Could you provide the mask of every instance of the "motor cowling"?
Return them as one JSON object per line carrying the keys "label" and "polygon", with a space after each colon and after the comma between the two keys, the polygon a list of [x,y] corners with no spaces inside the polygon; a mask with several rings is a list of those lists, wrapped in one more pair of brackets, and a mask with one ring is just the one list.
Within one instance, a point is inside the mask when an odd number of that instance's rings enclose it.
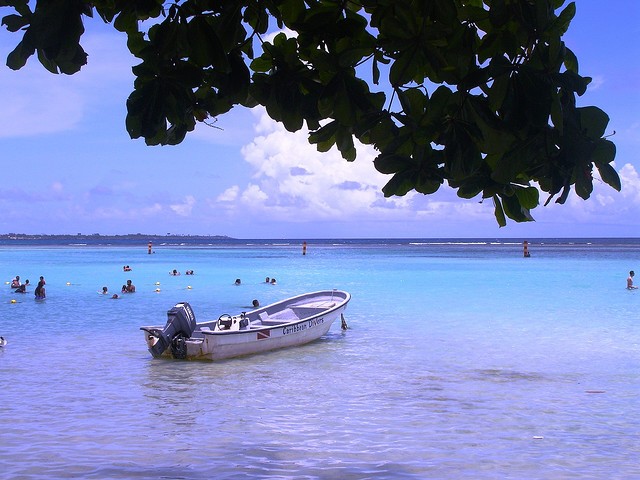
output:
{"label": "motor cowling", "polygon": [[167,312],[168,319],[166,325],[162,331],[157,330],[151,333],[159,339],[154,345],[149,347],[149,350],[154,357],[160,357],[165,350],[177,340],[190,338],[193,332],[196,328],[196,322],[195,315],[190,305],[186,302],[182,302],[177,304]]}

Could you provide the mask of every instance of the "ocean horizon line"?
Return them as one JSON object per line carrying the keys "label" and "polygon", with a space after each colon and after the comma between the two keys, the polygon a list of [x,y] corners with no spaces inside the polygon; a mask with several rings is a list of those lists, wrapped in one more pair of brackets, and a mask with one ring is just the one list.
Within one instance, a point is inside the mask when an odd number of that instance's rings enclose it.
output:
{"label": "ocean horizon line", "polygon": [[88,234],[78,233],[74,234],[20,233],[0,233],[0,239],[9,240],[54,239],[94,239],[98,238],[103,239],[113,238],[118,239],[142,239],[146,241],[156,239],[186,238],[195,239],[224,239],[240,241],[293,241],[350,240],[462,240],[472,240],[525,241],[546,240],[550,239],[557,240],[640,240],[640,237],[624,236],[546,236],[542,237],[532,236],[435,236],[367,236],[360,237],[350,236],[302,237],[235,237],[217,234],[191,234],[169,233],[165,234],[143,233],[112,234],[98,233]]}

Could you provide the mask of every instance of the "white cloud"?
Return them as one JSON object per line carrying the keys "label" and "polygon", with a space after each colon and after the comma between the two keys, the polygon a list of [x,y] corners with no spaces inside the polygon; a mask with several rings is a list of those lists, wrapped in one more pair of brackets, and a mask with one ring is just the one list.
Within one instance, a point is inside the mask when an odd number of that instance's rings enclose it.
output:
{"label": "white cloud", "polygon": [[637,171],[633,165],[627,163],[618,172],[622,183],[621,196],[635,204],[640,204],[640,177]]}
{"label": "white cloud", "polygon": [[378,222],[389,221],[436,219],[449,219],[452,215],[478,217],[491,221],[493,209],[479,203],[475,200],[463,201],[445,187],[437,194],[426,196],[412,191],[405,196],[385,198],[381,190],[392,176],[379,173],[372,164],[377,152],[371,147],[357,144],[358,155],[354,162],[346,162],[335,147],[326,153],[318,152],[315,146],[308,143],[307,130],[291,133],[269,118],[263,110],[256,109],[255,139],[241,149],[243,157],[253,167],[252,184],[240,193],[237,186],[232,187],[218,197],[218,202],[227,201],[239,193],[241,202],[254,214],[283,221],[298,222],[325,220],[334,221],[362,220]]}
{"label": "white cloud", "polygon": [[179,216],[187,216],[191,215],[192,209],[196,203],[196,199],[191,195],[189,195],[184,198],[184,201],[181,203],[169,205],[169,208]]}
{"label": "white cloud", "polygon": [[163,208],[161,204],[155,203],[151,205],[131,212],[130,218],[135,219],[139,216],[145,217],[154,216],[163,212]]}
{"label": "white cloud", "polygon": [[[439,224],[458,224],[473,223],[497,228],[494,216],[494,206],[491,200],[480,201],[479,197],[468,200],[458,198],[456,192],[445,185],[435,194],[427,195],[411,192],[402,197],[383,198],[382,189],[391,177],[377,172],[372,164],[377,152],[367,146],[357,145],[358,155],[355,162],[346,162],[335,148],[325,153],[318,152],[314,145],[309,144],[306,131],[291,133],[269,118],[263,110],[256,108],[255,138],[241,149],[242,155],[253,171],[250,183],[245,187],[231,186],[210,203],[212,208],[224,208],[227,213],[242,211],[246,215],[275,222],[299,223],[325,221],[330,222],[388,222],[423,223],[435,230]],[[559,214],[568,215],[579,223],[606,217],[613,221],[623,196],[601,181],[595,170],[594,191],[589,201],[583,201],[572,191],[565,205],[560,206],[553,203],[546,207],[541,206],[533,211],[534,218],[552,219]],[[640,180],[634,167],[628,164],[620,171],[624,195],[634,198],[627,207],[636,209],[640,204]]]}
{"label": "white cloud", "polygon": [[232,202],[236,200],[239,194],[239,187],[237,186],[232,186],[227,189],[221,194],[218,196],[216,200],[220,202]]}
{"label": "white cloud", "polygon": [[264,202],[269,196],[259,188],[261,187],[251,184],[242,192],[241,201],[249,206],[258,205]]}
{"label": "white cloud", "polygon": [[280,33],[284,33],[287,38],[293,38],[297,37],[297,32],[295,32],[285,27],[285,28],[266,34],[262,39],[268,42],[273,43],[273,38]]}
{"label": "white cloud", "polygon": [[[306,130],[295,133],[287,132],[283,127],[269,119],[262,110],[256,122],[256,137],[241,149],[244,158],[253,168],[252,183],[241,193],[241,201],[255,209],[268,212],[299,219],[347,217],[358,213],[365,214],[378,209],[375,204],[379,201],[393,203],[397,200],[383,200],[381,189],[388,179],[373,168],[374,151],[370,147],[360,146],[356,162],[346,162],[335,148],[326,153],[318,153],[315,146],[309,144]],[[226,192],[219,199],[226,198]],[[402,204],[407,199],[399,199]]]}

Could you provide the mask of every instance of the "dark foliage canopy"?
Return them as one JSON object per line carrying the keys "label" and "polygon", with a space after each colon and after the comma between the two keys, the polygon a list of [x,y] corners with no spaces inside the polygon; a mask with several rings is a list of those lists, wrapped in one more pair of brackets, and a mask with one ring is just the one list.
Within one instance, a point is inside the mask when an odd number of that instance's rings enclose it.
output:
{"label": "dark foliage canopy", "polygon": [[[23,38],[7,58],[8,67],[19,70],[34,53],[45,68],[54,73],[75,74],[88,60],[80,42],[87,17],[97,16],[127,36],[129,51],[140,60],[134,68],[134,89],[127,101],[126,129],[132,138],[143,137],[148,145],[179,144],[196,125],[226,113],[235,106],[264,106],[270,117],[282,123],[291,132],[307,126],[310,140],[322,152],[336,146],[347,161],[356,159],[355,139],[376,149],[375,168],[391,177],[383,189],[385,196],[404,195],[412,190],[429,195],[446,183],[462,198],[493,199],[497,223],[505,226],[507,217],[518,222],[532,220],[530,210],[538,206],[540,192],[546,192],[546,200],[564,203],[572,188],[584,200],[592,194],[594,165],[604,182],[619,190],[621,181],[612,165],[616,146],[604,136],[610,118],[597,106],[577,107],[575,98],[584,94],[591,79],[579,75],[577,58],[561,39],[575,14],[575,4],[557,0],[189,0],[166,2],[159,0],[36,0],[0,0],[0,6],[8,10],[1,23],[11,32],[23,32]],[[286,28],[294,34],[279,33],[270,42],[265,39],[269,31]]]}

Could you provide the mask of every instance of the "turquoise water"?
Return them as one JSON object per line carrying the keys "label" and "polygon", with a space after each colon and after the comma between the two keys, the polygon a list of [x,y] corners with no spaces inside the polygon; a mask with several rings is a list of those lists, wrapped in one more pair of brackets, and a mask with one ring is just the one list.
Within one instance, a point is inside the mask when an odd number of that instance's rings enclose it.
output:
{"label": "turquoise water", "polygon": [[[520,242],[380,241],[311,241],[304,257],[299,242],[257,241],[210,245],[156,245],[152,256],[143,245],[0,245],[0,264],[4,281],[19,275],[33,284],[25,296],[0,289],[3,316],[0,332],[10,343],[0,351],[0,478],[300,478],[317,479],[448,478],[499,479],[640,478],[640,322],[637,315],[640,292],[624,289],[629,269],[639,270],[640,241],[531,241],[531,258],[523,258]],[[167,310],[178,301],[190,301],[199,320],[244,310],[254,298],[265,304],[300,293],[327,288],[345,289],[353,295],[345,316],[350,328],[344,333],[336,323],[326,337],[307,346],[216,363],[153,360],[147,351],[139,325],[164,324]],[[115,301],[97,293],[104,286],[116,293],[131,278],[138,291]],[[41,274],[47,279],[47,300],[36,303],[32,293]],[[172,269],[196,271],[194,276],[169,276]],[[265,285],[266,276],[277,278],[277,285]]]}

